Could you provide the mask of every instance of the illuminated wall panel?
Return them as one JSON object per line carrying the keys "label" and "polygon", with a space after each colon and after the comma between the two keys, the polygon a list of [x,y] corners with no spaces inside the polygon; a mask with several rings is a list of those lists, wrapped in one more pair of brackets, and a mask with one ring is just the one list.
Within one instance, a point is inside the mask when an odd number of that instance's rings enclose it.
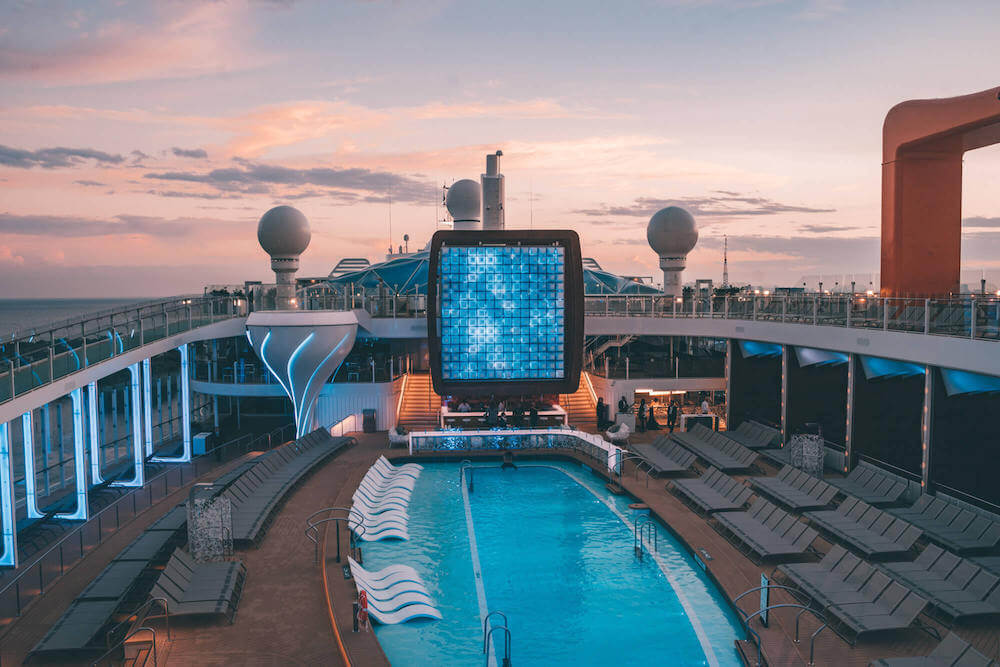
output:
{"label": "illuminated wall panel", "polygon": [[579,257],[579,242],[574,232],[440,232],[433,238],[429,271],[429,323],[432,376],[438,393],[474,392],[519,393],[575,391],[579,381],[582,347],[582,268]]}

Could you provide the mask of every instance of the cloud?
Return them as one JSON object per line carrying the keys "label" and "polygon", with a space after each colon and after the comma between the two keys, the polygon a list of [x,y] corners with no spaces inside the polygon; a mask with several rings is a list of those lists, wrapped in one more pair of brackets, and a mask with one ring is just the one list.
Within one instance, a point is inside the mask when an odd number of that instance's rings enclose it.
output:
{"label": "cloud", "polygon": [[970,227],[1000,227],[1000,217],[993,217],[976,216],[965,218],[962,221],[963,226]]}
{"label": "cloud", "polygon": [[[271,194],[275,186],[297,188],[308,186],[327,188],[332,195],[344,195],[344,191],[357,191],[371,193],[367,199],[380,202],[382,197],[391,196],[393,200],[405,202],[432,202],[438,195],[437,185],[398,174],[361,168],[336,168],[318,167],[298,169],[237,159],[238,167],[215,169],[207,172],[175,171],[145,174],[143,178],[155,180],[204,184],[221,192],[239,192],[249,194]],[[294,189],[289,195],[297,194]]]}
{"label": "cloud", "polygon": [[177,147],[172,147],[172,154],[178,157],[200,159],[206,159],[208,155],[206,150],[201,148],[193,149],[184,149]]}
{"label": "cloud", "polygon": [[84,179],[80,180],[75,180],[74,183],[77,184],[90,187],[106,187],[108,184],[97,181]]}
{"label": "cloud", "polygon": [[0,212],[0,233],[40,237],[77,238],[109,236],[144,236],[165,239],[194,236],[204,229],[211,229],[217,233],[223,228],[234,230],[245,227],[250,223],[192,218],[167,219],[159,217],[125,214],[120,214],[108,219],[98,219],[69,216],[35,215],[19,215]]}
{"label": "cloud", "polygon": [[91,29],[73,31],[69,39],[45,48],[33,46],[0,46],[0,78],[13,78],[60,84],[103,83],[198,76],[212,73],[242,70],[266,61],[267,57],[246,48],[245,41],[249,33],[244,16],[247,12],[244,3],[209,2],[178,2],[174,3],[148,3],[154,14],[141,21],[111,20],[87,26]]}
{"label": "cloud", "polygon": [[822,234],[847,231],[859,229],[858,227],[850,226],[829,225],[821,224],[803,224],[798,228],[803,232],[815,234]]}
{"label": "cloud", "polygon": [[688,197],[672,199],[664,199],[645,197],[637,198],[629,205],[611,205],[603,204],[597,208],[575,210],[574,213],[595,217],[621,216],[640,217],[648,217],[661,208],[672,206],[678,206],[686,209],[693,215],[715,218],[775,215],[781,213],[833,213],[835,209],[818,208],[780,203],[764,197],[746,195],[729,191],[715,191],[712,195],[701,197]]}
{"label": "cloud", "polygon": [[79,166],[89,161],[93,161],[105,165],[114,165],[121,164],[126,159],[120,154],[111,154],[91,148],[72,148],[62,147],[44,148],[32,151],[0,145],[0,166],[29,169],[37,166],[46,169]]}

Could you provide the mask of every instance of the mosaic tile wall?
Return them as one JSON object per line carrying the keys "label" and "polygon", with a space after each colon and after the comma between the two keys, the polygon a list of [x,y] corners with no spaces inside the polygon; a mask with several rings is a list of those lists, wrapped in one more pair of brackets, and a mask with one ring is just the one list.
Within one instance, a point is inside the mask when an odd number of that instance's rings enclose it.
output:
{"label": "mosaic tile wall", "polygon": [[440,329],[443,380],[457,381],[562,379],[565,373],[564,361],[564,278],[565,250],[561,247],[474,247],[444,246],[440,258]]}

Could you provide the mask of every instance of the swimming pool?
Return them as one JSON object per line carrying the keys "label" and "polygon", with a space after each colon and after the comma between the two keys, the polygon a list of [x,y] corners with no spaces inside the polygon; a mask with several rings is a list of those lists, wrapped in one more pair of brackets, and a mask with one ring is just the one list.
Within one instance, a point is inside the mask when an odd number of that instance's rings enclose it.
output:
{"label": "swimming pool", "polygon": [[398,625],[376,626],[376,635],[393,665],[482,665],[483,616],[494,610],[506,613],[511,634],[512,660],[516,665],[597,665],[618,664],[739,665],[732,640],[743,636],[742,627],[719,592],[680,544],[666,531],[657,527],[658,550],[638,560],[633,553],[632,512],[627,498],[613,496],[604,487],[604,481],[582,465],[563,462],[537,463],[502,472],[496,464],[473,465],[468,472],[472,484],[463,486],[460,463],[427,463],[415,487],[410,504],[409,540],[365,543],[365,568],[376,569],[403,562],[417,568],[443,616],[442,620],[420,620]]}

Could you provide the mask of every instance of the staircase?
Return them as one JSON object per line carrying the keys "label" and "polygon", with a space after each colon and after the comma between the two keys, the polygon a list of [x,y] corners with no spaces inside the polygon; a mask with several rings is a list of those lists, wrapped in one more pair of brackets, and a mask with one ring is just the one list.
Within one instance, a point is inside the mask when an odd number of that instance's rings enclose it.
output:
{"label": "staircase", "polygon": [[581,430],[593,433],[597,431],[596,416],[596,404],[591,397],[586,378],[581,375],[579,387],[575,393],[560,395],[560,405],[568,412],[568,423]]}
{"label": "staircase", "polygon": [[418,374],[412,373],[407,376],[403,397],[397,422],[410,432],[417,431],[438,430],[440,426],[440,412],[441,398],[433,391],[430,374]]}

